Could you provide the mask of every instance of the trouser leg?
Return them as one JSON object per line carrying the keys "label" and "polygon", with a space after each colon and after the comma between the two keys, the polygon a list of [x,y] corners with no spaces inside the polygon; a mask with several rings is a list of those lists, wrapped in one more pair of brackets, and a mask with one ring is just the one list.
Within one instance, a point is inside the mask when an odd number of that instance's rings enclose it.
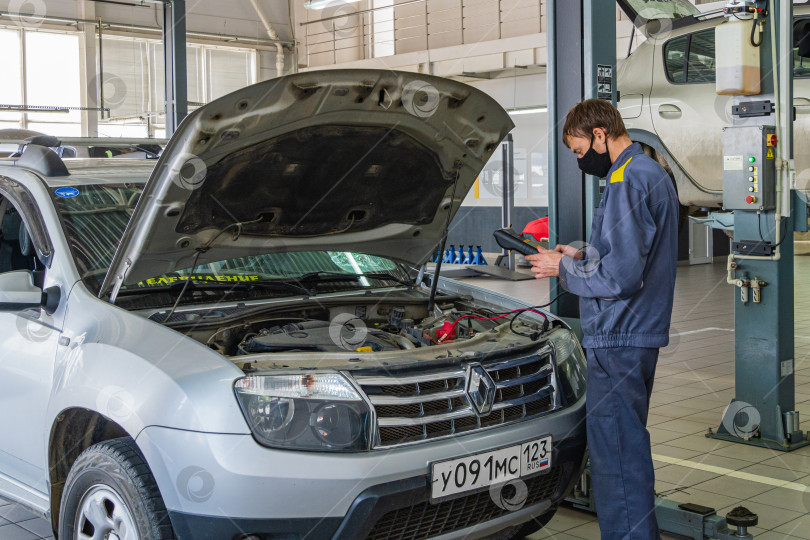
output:
{"label": "trouser leg", "polygon": [[603,540],[647,540],[660,538],[654,512],[654,476],[649,434],[646,427],[652,383],[658,354],[658,349],[630,348],[588,349],[587,430],[594,495]]}

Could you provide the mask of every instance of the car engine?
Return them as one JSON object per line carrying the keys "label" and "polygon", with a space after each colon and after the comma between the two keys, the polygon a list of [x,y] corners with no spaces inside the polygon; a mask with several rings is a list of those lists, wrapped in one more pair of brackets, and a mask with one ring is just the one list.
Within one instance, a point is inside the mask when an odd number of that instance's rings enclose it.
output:
{"label": "car engine", "polygon": [[382,352],[421,348],[463,341],[508,322],[518,313],[495,314],[486,309],[476,308],[455,302],[439,306],[431,316],[424,305],[387,306],[383,305],[370,306],[358,305],[276,314],[271,318],[257,318],[237,324],[219,328],[204,341],[210,347],[230,356],[272,353],[317,352],[321,353],[355,351],[360,352]]}

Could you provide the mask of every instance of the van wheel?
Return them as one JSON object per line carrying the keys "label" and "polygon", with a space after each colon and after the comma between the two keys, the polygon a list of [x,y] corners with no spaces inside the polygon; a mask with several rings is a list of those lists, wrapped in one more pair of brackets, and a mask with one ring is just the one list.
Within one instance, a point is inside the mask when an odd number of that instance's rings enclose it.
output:
{"label": "van wheel", "polygon": [[[678,193],[678,186],[673,171],[665,159],[654,148],[641,142],[643,151],[646,155],[654,160],[665,169],[671,180],[677,195]],[[679,215],[678,232],[682,231],[693,208],[680,204],[680,198],[679,201]]]}
{"label": "van wheel", "polygon": [[143,456],[132,439],[126,437],[101,442],[86,449],[73,464],[66,481],[61,504],[58,530],[60,540],[173,540],[175,537],[166,508],[154,478]]}

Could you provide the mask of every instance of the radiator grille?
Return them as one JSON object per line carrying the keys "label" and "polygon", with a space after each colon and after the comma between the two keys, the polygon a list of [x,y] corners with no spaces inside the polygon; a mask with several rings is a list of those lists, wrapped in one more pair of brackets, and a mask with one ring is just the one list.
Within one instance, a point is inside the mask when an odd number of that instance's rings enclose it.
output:
{"label": "radiator grille", "polygon": [[[469,527],[495,519],[509,512],[495,504],[489,491],[488,490],[433,504],[426,502],[389,512],[380,518],[366,538],[370,540],[422,540]],[[554,497],[560,484],[563,469],[557,465],[546,474],[525,479],[528,492],[525,507]]]}
{"label": "radiator grille", "polygon": [[482,364],[497,387],[491,413],[478,417],[465,392],[466,369],[460,368],[425,373],[413,371],[381,376],[354,376],[356,380],[375,408],[377,419],[377,434],[375,447],[382,448],[424,441],[506,424],[553,411],[557,408],[558,401],[553,359],[551,349],[547,347],[529,356]]}

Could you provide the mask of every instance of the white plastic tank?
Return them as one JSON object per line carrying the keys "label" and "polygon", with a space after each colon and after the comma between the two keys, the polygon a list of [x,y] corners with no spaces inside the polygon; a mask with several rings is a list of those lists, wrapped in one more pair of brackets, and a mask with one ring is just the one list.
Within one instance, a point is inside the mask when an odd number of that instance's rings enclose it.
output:
{"label": "white plastic tank", "polygon": [[760,49],[751,44],[751,29],[754,21],[750,19],[742,20],[733,18],[715,28],[716,60],[716,93],[722,95],[752,95],[761,93]]}

